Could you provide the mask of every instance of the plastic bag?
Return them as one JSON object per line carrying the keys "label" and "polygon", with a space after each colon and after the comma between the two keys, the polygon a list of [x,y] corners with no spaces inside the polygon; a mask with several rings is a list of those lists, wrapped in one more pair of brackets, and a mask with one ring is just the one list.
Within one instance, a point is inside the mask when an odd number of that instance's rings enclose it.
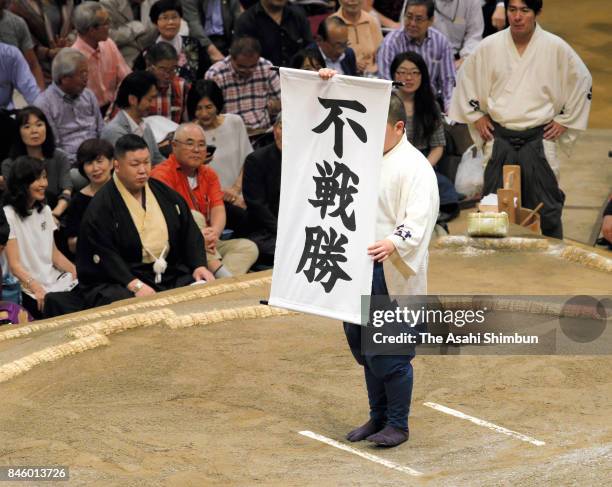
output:
{"label": "plastic bag", "polygon": [[475,196],[481,194],[484,183],[483,151],[472,144],[463,154],[457,172],[455,182],[455,187],[458,192],[463,194],[470,198]]}

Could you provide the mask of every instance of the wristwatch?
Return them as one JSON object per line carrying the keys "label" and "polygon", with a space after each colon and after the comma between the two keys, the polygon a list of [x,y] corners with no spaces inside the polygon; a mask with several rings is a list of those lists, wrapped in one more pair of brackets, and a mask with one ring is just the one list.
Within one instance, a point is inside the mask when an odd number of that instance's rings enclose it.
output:
{"label": "wristwatch", "polygon": [[137,280],[135,284],[132,287],[131,292],[133,292],[135,294],[143,288],[144,284],[142,281],[138,280]]}

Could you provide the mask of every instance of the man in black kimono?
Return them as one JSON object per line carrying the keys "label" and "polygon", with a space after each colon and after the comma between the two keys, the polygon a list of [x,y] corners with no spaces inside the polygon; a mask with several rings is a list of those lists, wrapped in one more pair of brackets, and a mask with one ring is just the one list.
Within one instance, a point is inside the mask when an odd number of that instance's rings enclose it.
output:
{"label": "man in black kimono", "polygon": [[207,269],[203,238],[191,215],[189,208],[180,195],[162,183],[149,178],[151,167],[150,155],[146,142],[137,135],[127,134],[116,142],[113,179],[100,189],[89,205],[83,219],[77,246],[77,268],[81,290],[88,306],[99,306],[123,299],[150,295],[156,292],[183,286],[199,281],[211,281],[215,278]]}

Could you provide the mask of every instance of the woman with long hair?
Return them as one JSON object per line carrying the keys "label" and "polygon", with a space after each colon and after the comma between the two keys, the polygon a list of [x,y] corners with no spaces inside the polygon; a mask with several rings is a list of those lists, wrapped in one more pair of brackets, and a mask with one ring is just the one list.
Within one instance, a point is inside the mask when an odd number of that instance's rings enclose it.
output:
{"label": "woman with long hair", "polygon": [[423,153],[434,168],[437,177],[440,199],[440,222],[450,221],[459,214],[459,197],[451,180],[439,171],[437,164],[443,156],[446,143],[442,114],[431,87],[428,69],[424,59],[418,54],[414,52],[405,52],[397,55],[392,62],[390,70],[392,79],[404,83],[396,91],[402,100],[408,117],[406,127],[406,134],[409,142]]}
{"label": "woman with long hair", "polygon": [[246,205],[242,196],[242,176],[244,160],[253,150],[242,118],[235,114],[221,114],[224,104],[223,92],[213,80],[200,80],[192,86],[187,99],[187,110],[189,119],[200,125],[205,130],[207,143],[216,147],[212,160],[210,164],[219,177],[224,194],[225,202],[244,209]]}
{"label": "woman with long hair", "polygon": [[4,212],[10,228],[10,233],[6,248],[7,259],[12,274],[21,282],[23,305],[34,318],[54,316],[55,305],[48,307],[50,295],[72,290],[76,284],[76,268],[56,247],[53,234],[56,229],[56,225],[50,207],[46,205],[45,196],[48,184],[45,165],[42,160],[28,156],[22,156],[15,161],[11,168],[4,199]]}
{"label": "woman with long hair", "polygon": [[390,69],[392,80],[405,83],[396,91],[404,103],[408,119],[406,127],[406,133],[409,141],[427,157],[432,166],[436,165],[443,155],[445,143],[445,139],[441,112],[431,87],[427,66],[423,58],[415,52],[405,52],[397,55],[392,62]]}
{"label": "woman with long hair", "polygon": [[73,196],[66,213],[66,223],[65,234],[70,252],[76,253],[77,238],[79,233],[81,221],[89,204],[99,189],[111,178],[113,167],[113,157],[114,151],[113,147],[108,141],[101,139],[90,139],[85,141],[79,146],[76,156],[78,172],[90,182]]}
{"label": "woman with long hair", "polygon": [[9,173],[17,158],[27,156],[44,162],[47,178],[46,195],[47,203],[51,206],[53,217],[58,221],[66,209],[70,200],[73,186],[70,176],[70,163],[66,153],[55,147],[54,135],[45,115],[38,107],[28,106],[19,111],[16,117],[16,123],[19,135],[14,141],[9,157],[2,162],[2,183],[6,184]]}

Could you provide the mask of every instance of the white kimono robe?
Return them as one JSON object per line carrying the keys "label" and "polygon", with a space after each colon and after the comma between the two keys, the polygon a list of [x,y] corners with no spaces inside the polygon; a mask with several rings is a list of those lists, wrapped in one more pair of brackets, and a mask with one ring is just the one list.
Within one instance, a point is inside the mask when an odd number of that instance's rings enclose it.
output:
{"label": "white kimono robe", "polygon": [[428,247],[437,218],[439,209],[439,195],[437,181],[433,168],[423,154],[409,143],[405,137],[383,157],[379,181],[378,206],[376,228],[376,240],[389,239],[394,243],[396,250],[383,264],[386,285],[390,295],[426,295],[427,289]]}
{"label": "white kimono robe", "polygon": [[[553,170],[558,176],[557,144],[568,154],[577,136],[577,131],[586,129],[591,103],[592,78],[586,66],[572,48],[562,39],[537,25],[534,34],[521,57],[518,52],[508,28],[484,39],[476,50],[463,64],[458,73],[456,86],[451,102],[449,117],[456,121],[470,124],[470,132],[476,144],[482,147],[484,143],[472,125],[486,113],[496,122],[510,130],[523,130],[546,124],[553,120],[569,129],[556,142],[544,141],[544,148],[547,159]],[[490,151],[492,144],[488,143],[485,148],[485,158]]]}

